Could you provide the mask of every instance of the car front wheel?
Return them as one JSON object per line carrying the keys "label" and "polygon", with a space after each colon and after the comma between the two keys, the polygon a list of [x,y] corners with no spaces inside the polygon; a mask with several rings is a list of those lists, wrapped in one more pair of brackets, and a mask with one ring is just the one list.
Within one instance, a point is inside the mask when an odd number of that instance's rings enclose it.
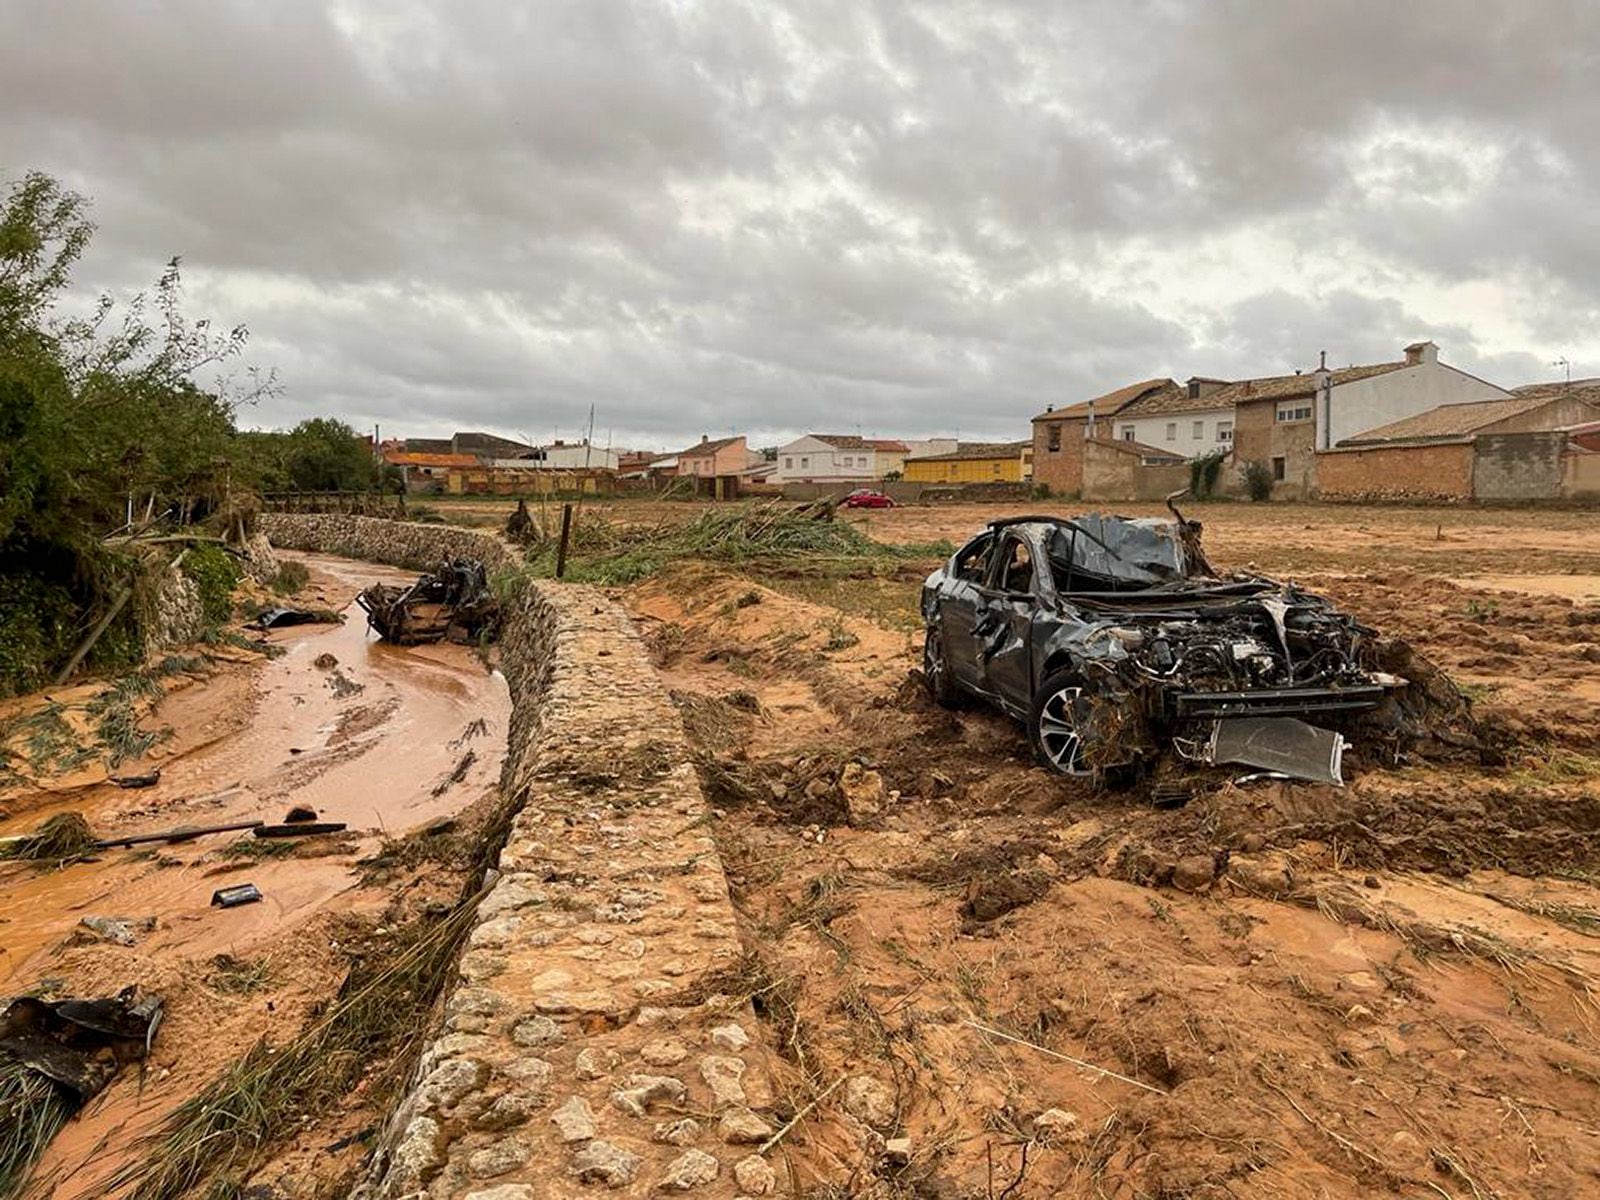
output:
{"label": "car front wheel", "polygon": [[1088,764],[1084,739],[1089,709],[1089,700],[1076,675],[1069,671],[1059,671],[1048,677],[1035,694],[1030,715],[1029,732],[1035,755],[1045,768],[1057,774],[1074,777],[1093,776],[1094,768]]}

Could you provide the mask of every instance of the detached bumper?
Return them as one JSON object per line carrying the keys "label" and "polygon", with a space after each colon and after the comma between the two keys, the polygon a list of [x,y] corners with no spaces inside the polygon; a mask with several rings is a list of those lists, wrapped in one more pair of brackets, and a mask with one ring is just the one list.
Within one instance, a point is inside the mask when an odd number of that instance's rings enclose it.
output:
{"label": "detached bumper", "polygon": [[1371,710],[1382,702],[1388,690],[1381,684],[1373,683],[1340,688],[1306,688],[1272,689],[1226,692],[1183,692],[1171,697],[1174,714],[1181,719],[1222,718],[1240,716],[1295,716],[1321,713]]}

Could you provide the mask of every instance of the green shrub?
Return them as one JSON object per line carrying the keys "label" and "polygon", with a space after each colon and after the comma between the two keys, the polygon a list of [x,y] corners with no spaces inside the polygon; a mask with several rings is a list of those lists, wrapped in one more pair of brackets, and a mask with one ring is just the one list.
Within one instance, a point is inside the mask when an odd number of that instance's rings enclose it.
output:
{"label": "green shrub", "polygon": [[1268,464],[1258,461],[1252,461],[1245,464],[1243,471],[1245,490],[1250,499],[1257,502],[1269,500],[1274,487],[1274,481]]}
{"label": "green shrub", "polygon": [[51,666],[69,655],[75,643],[77,607],[70,592],[64,587],[21,572],[14,574],[0,574],[0,695],[31,691],[49,682]]}
{"label": "green shrub", "polygon": [[232,614],[232,592],[240,580],[240,571],[232,556],[218,545],[198,545],[188,550],[182,561],[182,570],[195,583],[198,590],[204,617],[209,624],[218,625],[225,623]]}
{"label": "green shrub", "polygon": [[1190,494],[1197,499],[1207,498],[1214,494],[1221,468],[1227,452],[1221,450],[1190,460]]}
{"label": "green shrub", "polygon": [[294,560],[285,560],[281,564],[277,573],[271,583],[271,590],[280,595],[291,596],[298,592],[308,584],[310,576],[309,570],[304,563]]}

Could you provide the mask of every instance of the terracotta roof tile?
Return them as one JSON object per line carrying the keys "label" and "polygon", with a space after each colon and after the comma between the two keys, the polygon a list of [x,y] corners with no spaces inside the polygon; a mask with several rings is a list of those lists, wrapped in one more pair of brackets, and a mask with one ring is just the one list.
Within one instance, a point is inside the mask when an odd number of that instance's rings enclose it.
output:
{"label": "terracotta roof tile", "polygon": [[1092,403],[1096,417],[1113,416],[1141,397],[1158,390],[1179,389],[1179,385],[1171,378],[1153,378],[1125,386],[1097,397],[1065,407],[1042,413],[1034,417],[1032,421],[1053,420],[1067,418],[1087,418]]}
{"label": "terracotta roof tile", "polygon": [[1023,450],[1032,448],[1033,443],[1031,439],[1000,443],[961,443],[955,452],[938,455],[923,456],[910,461],[919,462],[933,462],[988,459],[993,458],[1010,458],[1018,456]]}
{"label": "terracotta roof tile", "polygon": [[1415,442],[1444,440],[1465,437],[1491,424],[1526,413],[1562,398],[1561,396],[1534,394],[1504,399],[1443,405],[1419,414],[1366,431],[1340,441],[1339,446],[1357,446],[1402,441]]}

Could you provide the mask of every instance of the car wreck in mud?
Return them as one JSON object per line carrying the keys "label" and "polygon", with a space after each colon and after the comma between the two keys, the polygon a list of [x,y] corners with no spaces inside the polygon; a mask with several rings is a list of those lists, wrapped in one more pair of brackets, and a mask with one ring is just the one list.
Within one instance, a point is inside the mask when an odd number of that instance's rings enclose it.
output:
{"label": "car wreck in mud", "polygon": [[368,625],[385,640],[403,646],[447,640],[461,644],[496,636],[499,622],[499,605],[487,581],[484,565],[476,560],[453,559],[445,561],[436,572],[422,575],[410,586],[379,584],[370,585],[357,596],[357,604],[367,613]]}
{"label": "car wreck in mud", "polygon": [[[1218,576],[1201,550],[1199,525],[1173,510],[1172,519],[1135,519],[1093,514],[1075,517],[1023,516],[993,522],[924,582],[921,605],[926,624],[924,675],[931,697],[947,707],[975,695],[1025,723],[1037,760],[1050,771],[1122,785],[1168,754],[1192,764],[1234,764],[1276,775],[1340,784],[1347,738],[1360,729],[1386,748],[1426,732],[1425,708],[1437,727],[1471,725],[1465,701],[1449,682],[1401,643],[1388,643],[1327,600],[1288,583],[1253,575]],[[1426,677],[1415,689],[1393,664],[1414,665]],[[1443,739],[1468,744],[1473,736],[1445,731]]]}

